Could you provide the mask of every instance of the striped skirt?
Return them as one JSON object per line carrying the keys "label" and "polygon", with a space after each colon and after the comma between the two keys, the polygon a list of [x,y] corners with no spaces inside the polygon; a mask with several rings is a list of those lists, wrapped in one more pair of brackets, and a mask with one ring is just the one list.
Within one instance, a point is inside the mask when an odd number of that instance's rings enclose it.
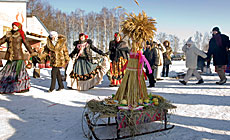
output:
{"label": "striped skirt", "polygon": [[0,93],[3,94],[10,94],[16,92],[18,93],[28,91],[30,87],[29,78],[30,80],[30,78],[27,72],[25,67],[25,63],[24,60],[15,60],[11,61],[7,61],[6,65],[0,70]]}

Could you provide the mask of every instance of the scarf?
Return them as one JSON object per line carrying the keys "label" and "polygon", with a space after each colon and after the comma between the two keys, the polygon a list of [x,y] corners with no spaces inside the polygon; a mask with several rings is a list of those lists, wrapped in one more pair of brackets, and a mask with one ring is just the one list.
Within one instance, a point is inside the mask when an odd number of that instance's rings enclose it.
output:
{"label": "scarf", "polygon": [[222,47],[222,39],[220,34],[215,34],[217,35],[213,35],[214,38],[218,47]]}
{"label": "scarf", "polygon": [[14,22],[13,21],[12,26],[15,25],[19,28],[18,30],[23,40],[24,42],[25,40],[25,34],[23,30],[22,29],[22,24],[18,22]]}

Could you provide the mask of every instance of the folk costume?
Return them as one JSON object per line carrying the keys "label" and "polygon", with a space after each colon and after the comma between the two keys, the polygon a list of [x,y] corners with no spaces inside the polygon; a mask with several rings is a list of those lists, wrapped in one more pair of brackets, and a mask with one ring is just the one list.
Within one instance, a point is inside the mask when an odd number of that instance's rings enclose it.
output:
{"label": "folk costume", "polygon": [[109,69],[108,58],[104,57],[98,62],[100,63],[93,63],[92,60],[93,60],[92,55],[92,50],[97,53],[104,56],[107,55],[98,49],[92,44],[92,40],[88,39],[88,36],[83,33],[79,35],[79,40],[74,42],[75,49],[72,51],[70,55],[69,55],[72,59],[70,62],[66,71],[67,77],[66,82],[67,80],[67,87],[74,89],[81,90],[88,90],[99,84],[100,84],[103,79],[103,77]]}
{"label": "folk costume", "polygon": [[6,93],[4,94],[17,92],[17,93],[30,91],[29,90],[30,86],[29,78],[30,80],[30,78],[26,70],[26,68],[24,60],[25,60],[22,48],[22,44],[24,44],[29,53],[33,56],[37,55],[33,51],[27,40],[23,30],[22,29],[22,24],[18,22],[15,22],[11,24],[13,28],[12,30],[7,32],[5,36],[3,36],[0,40],[0,45],[6,42],[8,47],[5,55],[5,59],[8,60],[6,64],[0,72],[0,93]]}
{"label": "folk costume", "polygon": [[121,40],[121,37],[119,33],[115,33],[114,36],[114,40],[109,43],[109,50],[111,63],[110,64],[110,86],[115,86],[120,85],[121,82],[124,76],[125,72],[126,71],[122,71],[122,69],[127,61],[128,59],[128,55],[130,50],[125,42]]}

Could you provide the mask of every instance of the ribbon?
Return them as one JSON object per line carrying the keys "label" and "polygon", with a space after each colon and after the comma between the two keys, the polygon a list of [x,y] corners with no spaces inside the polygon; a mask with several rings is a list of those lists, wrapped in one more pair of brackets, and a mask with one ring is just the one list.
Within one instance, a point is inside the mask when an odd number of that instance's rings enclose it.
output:
{"label": "ribbon", "polygon": [[[131,51],[130,54],[130,58],[135,58],[137,59],[138,57],[138,66],[137,71],[138,69],[138,79],[140,91],[141,92],[141,96],[143,99],[143,94],[141,90],[141,82],[140,77],[141,77],[144,65],[144,63],[146,64],[149,71],[149,75],[150,73],[151,75],[152,71],[151,67],[149,63],[145,57],[142,53],[142,51],[137,51],[139,52],[135,53]],[[127,61],[122,69],[122,73],[127,67],[128,61]],[[147,77],[145,73],[144,74],[146,80],[147,78]],[[141,65],[142,65],[140,70],[139,67],[140,69],[140,64]]]}
{"label": "ribbon", "polygon": [[143,112],[142,112],[136,122],[137,125],[140,124],[139,120],[140,120],[143,114]]}
{"label": "ribbon", "polygon": [[[142,55],[142,52],[138,54],[140,55],[137,56],[137,53],[130,52],[130,58],[138,58],[139,59],[139,63],[143,64],[142,65],[141,72],[143,70],[144,62],[146,64],[149,71],[149,75],[150,73],[151,75],[152,71],[151,67],[148,61],[144,55]],[[127,68],[128,60],[127,61],[123,67],[122,70],[122,72]],[[139,69],[139,64],[138,67]],[[139,57],[140,56],[142,57]],[[142,75],[142,72],[141,73]]]}
{"label": "ribbon", "polygon": [[[124,122],[126,118],[126,116],[124,116],[119,125],[119,128],[117,129],[125,128],[125,122]],[[122,126],[122,123],[124,123],[124,126]]]}
{"label": "ribbon", "polygon": [[146,113],[146,114],[152,121],[156,121],[155,117],[156,117],[158,109],[151,118],[150,114]]}

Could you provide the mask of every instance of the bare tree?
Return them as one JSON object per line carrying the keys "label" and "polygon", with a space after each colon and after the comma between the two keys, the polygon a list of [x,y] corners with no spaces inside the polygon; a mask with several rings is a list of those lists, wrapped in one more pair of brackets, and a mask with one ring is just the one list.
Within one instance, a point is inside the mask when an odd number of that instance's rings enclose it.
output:
{"label": "bare tree", "polygon": [[197,47],[197,48],[201,49],[201,44],[200,44],[202,40],[202,35],[203,37],[202,33],[199,32],[197,30],[194,36],[194,41]]}
{"label": "bare tree", "polygon": [[120,8],[118,9],[111,9],[103,8],[100,13],[95,13],[91,12],[87,14],[86,14],[84,10],[80,9],[77,9],[69,14],[67,14],[57,9],[55,9],[47,2],[49,1],[37,0],[30,0],[27,5],[27,13],[31,15],[36,15],[44,24],[48,29],[49,31],[54,30],[66,36],[68,41],[68,48],[70,51],[73,50],[73,42],[78,39],[79,32],[80,33],[84,33],[88,34],[91,39],[94,40],[94,44],[102,50],[104,51],[108,49],[108,42],[113,39],[113,36],[114,32],[120,31],[120,23],[123,19],[125,10]]}
{"label": "bare tree", "polygon": [[206,52],[208,51],[209,45],[209,41],[211,38],[211,37],[208,32],[205,32],[202,40],[201,49]]}
{"label": "bare tree", "polygon": [[161,33],[157,34],[156,38],[162,43],[166,40],[167,36],[167,34],[166,33],[160,32]]}

